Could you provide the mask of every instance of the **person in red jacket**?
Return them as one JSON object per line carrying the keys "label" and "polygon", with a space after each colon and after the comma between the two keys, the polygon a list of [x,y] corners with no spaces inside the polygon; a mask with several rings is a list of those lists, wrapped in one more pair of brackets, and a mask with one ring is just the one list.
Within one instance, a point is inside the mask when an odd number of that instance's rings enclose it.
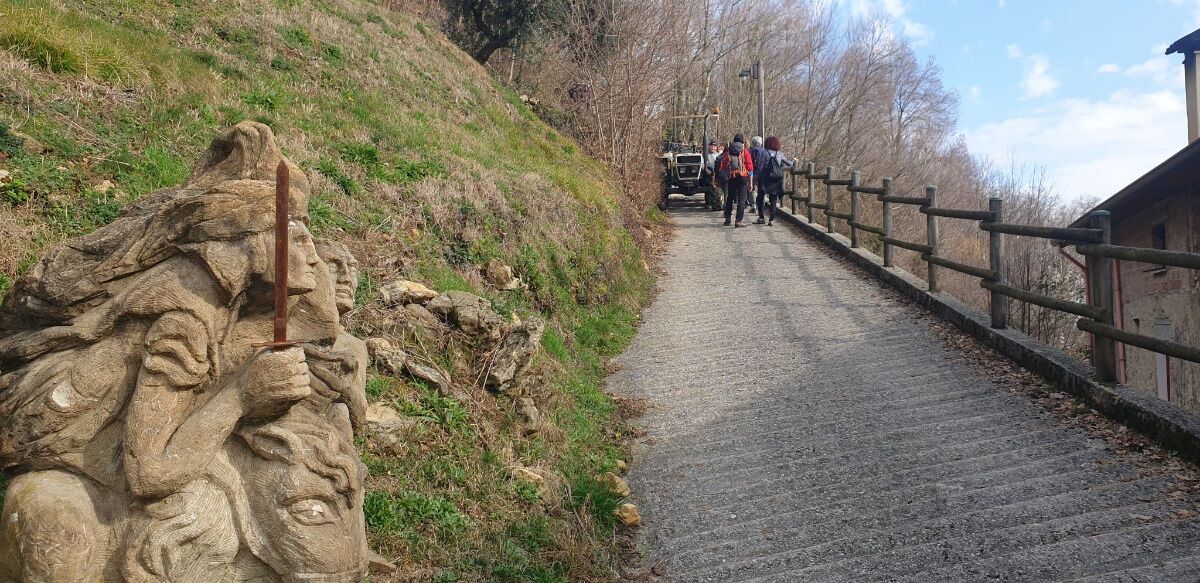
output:
{"label": "person in red jacket", "polygon": [[748,197],[752,189],[754,167],[752,158],[744,143],[744,137],[739,132],[734,138],[718,162],[717,173],[718,180],[726,182],[726,196],[724,208],[725,226],[730,226],[735,200],[737,209],[735,227],[743,227],[742,222]]}

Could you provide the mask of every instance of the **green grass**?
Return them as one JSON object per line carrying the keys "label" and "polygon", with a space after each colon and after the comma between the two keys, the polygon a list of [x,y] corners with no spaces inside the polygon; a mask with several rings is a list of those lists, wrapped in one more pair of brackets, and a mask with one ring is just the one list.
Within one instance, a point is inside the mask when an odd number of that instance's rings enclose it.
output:
{"label": "green grass", "polygon": [[[160,188],[180,184],[217,131],[248,118],[271,125],[287,155],[308,171],[314,185],[308,208],[311,231],[346,242],[362,263],[353,326],[364,337],[394,329],[396,313],[375,304],[379,286],[398,277],[417,280],[439,291],[459,290],[485,295],[503,317],[544,317],[549,323],[535,367],[542,381],[533,389],[550,429],[534,436],[521,433],[511,402],[478,387],[482,357],[461,341],[431,338],[405,348],[451,373],[457,393],[442,394],[402,377],[368,374],[367,397],[391,404],[415,423],[394,451],[363,438],[363,461],[369,467],[367,515],[371,544],[401,565],[446,581],[602,581],[614,562],[611,509],[617,501],[593,480],[622,457],[623,424],[615,418],[616,405],[603,391],[604,361],[626,345],[653,282],[620,216],[619,194],[612,176],[425,25],[371,2],[351,0],[305,3],[294,0],[247,0],[234,10],[220,3],[70,0],[49,4],[32,0],[0,0],[0,50],[29,63],[1,79],[0,122],[0,165],[12,175],[0,189],[0,233],[14,233],[0,254],[0,294],[50,247],[111,222],[122,206]],[[481,268],[492,259],[509,264],[530,289],[500,292],[481,279]],[[543,491],[511,479],[510,464],[537,466],[568,487]],[[18,130],[46,146],[43,155],[26,154],[11,131]],[[115,186],[101,194],[104,180]]]}

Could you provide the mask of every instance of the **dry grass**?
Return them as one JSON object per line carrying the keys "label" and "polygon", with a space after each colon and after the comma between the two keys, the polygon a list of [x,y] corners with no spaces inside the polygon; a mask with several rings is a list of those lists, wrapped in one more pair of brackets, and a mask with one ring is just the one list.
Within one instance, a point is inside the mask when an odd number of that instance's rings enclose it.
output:
{"label": "dry grass", "polygon": [[[13,179],[0,187],[0,293],[49,246],[106,224],[124,203],[184,179],[192,162],[219,129],[248,118],[272,125],[286,154],[308,169],[315,189],[310,209],[313,231],[346,242],[361,262],[360,307],[349,317],[357,334],[388,336],[456,381],[448,397],[410,380],[373,374],[369,392],[412,416],[415,426],[399,448],[366,441],[363,454],[371,469],[371,542],[404,567],[396,581],[600,581],[612,574],[614,546],[610,499],[595,485],[594,475],[610,469],[622,454],[623,425],[616,404],[601,391],[605,359],[624,347],[652,283],[634,237],[624,225],[643,221],[642,211],[624,203],[609,173],[536,116],[434,30],[380,4],[356,0],[304,3],[287,0],[241,0],[235,3],[75,0],[0,0],[0,120],[45,145],[46,153],[0,160]],[[532,435],[521,423],[511,400],[484,392],[478,379],[486,356],[454,333],[418,334],[372,300],[377,286],[395,277],[414,278],[440,290],[463,289],[486,295],[501,314],[548,319],[545,349],[525,390],[547,418]],[[502,292],[485,285],[480,268],[493,258],[508,264],[530,285],[527,292]],[[536,493],[513,481],[507,468],[515,464],[543,470],[550,486]],[[104,180],[116,184],[106,195],[95,189]]]}

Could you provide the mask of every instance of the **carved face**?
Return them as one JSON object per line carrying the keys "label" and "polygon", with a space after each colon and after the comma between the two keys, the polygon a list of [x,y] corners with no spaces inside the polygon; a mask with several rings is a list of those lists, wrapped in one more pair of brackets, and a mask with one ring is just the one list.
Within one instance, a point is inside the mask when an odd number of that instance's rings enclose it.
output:
{"label": "carved face", "polygon": [[335,297],[339,313],[346,313],[354,307],[358,275],[358,262],[340,242],[322,239],[315,242],[318,255],[327,266],[331,276],[335,283]]}
{"label": "carved face", "polygon": [[259,541],[247,540],[253,552],[286,582],[359,583],[365,576],[365,528],[363,516],[362,467],[349,440],[338,431],[313,430],[323,424],[303,421],[309,428],[303,436],[283,428],[279,422],[244,437],[255,454],[242,459],[246,499]]}
{"label": "carved face", "polygon": [[[288,295],[295,295],[305,294],[314,290],[317,286],[316,270],[320,262],[311,234],[302,222],[294,220],[289,222],[289,252]],[[263,275],[269,283],[274,284],[274,274],[273,233],[266,233],[261,235],[272,240],[265,248],[267,259],[266,271]]]}

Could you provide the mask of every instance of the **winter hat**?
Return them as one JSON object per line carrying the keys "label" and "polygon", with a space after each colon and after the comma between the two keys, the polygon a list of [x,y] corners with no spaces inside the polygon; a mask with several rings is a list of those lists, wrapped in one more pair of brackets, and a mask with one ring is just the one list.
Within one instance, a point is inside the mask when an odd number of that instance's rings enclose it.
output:
{"label": "winter hat", "polygon": [[742,133],[736,133],[733,139],[733,142],[742,143],[744,144],[745,141]]}

